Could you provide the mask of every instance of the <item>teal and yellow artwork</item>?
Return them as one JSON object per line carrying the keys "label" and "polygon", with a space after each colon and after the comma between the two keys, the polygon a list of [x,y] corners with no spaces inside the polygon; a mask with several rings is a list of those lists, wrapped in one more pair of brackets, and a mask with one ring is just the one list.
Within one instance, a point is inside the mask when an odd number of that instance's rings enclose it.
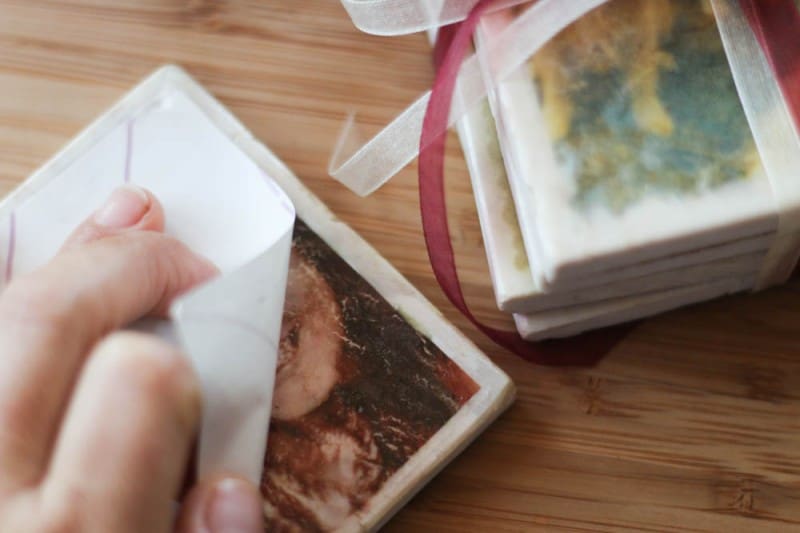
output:
{"label": "teal and yellow artwork", "polygon": [[647,196],[699,194],[733,182],[747,179],[760,167],[760,160],[734,82],[711,8],[707,0],[611,0],[568,27],[532,58],[531,65],[545,121],[561,168],[569,179],[574,180],[574,205],[582,209],[604,208],[618,214]]}

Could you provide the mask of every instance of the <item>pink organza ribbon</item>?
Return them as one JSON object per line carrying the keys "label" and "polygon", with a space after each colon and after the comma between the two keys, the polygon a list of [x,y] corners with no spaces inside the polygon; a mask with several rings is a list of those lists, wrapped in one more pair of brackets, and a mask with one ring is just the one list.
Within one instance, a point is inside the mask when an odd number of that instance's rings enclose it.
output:
{"label": "pink organza ribbon", "polygon": [[[426,108],[419,145],[419,183],[420,205],[424,234],[430,261],[436,278],[449,300],[481,331],[499,345],[533,363],[549,365],[592,365],[603,357],[632,330],[635,324],[628,324],[601,329],[570,338],[533,343],[525,341],[515,332],[495,329],[479,321],[469,309],[460,286],[447,220],[444,186],[444,160],[446,133],[453,96],[461,64],[472,41],[472,37],[480,17],[503,0],[479,0],[464,21],[441,28],[433,55],[437,73]],[[793,0],[739,0],[768,58],[782,89],[796,124],[800,129],[800,17]]]}

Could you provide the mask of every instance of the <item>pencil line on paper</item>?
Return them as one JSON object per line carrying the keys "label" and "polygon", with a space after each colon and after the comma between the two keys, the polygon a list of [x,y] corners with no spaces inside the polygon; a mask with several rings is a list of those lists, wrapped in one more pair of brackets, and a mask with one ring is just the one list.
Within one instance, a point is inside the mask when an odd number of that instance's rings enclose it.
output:
{"label": "pencil line on paper", "polygon": [[126,150],[125,156],[124,177],[124,183],[129,183],[130,181],[132,152],[133,144],[133,126],[134,120],[132,119],[127,122]]}
{"label": "pencil line on paper", "polygon": [[13,276],[13,268],[16,243],[16,217],[14,212],[11,212],[9,219],[9,235],[5,269],[5,281],[6,283],[10,282]]}

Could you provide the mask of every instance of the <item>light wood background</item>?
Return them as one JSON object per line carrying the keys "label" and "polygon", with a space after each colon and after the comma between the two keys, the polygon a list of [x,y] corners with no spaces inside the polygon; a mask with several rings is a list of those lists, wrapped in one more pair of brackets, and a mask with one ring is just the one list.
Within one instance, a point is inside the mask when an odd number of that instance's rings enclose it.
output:
{"label": "light wood background", "polygon": [[[419,95],[432,82],[429,50],[423,35],[381,39],[357,32],[336,0],[40,0],[0,0],[0,192],[9,191],[140,79],[167,61],[181,64],[225,104],[342,218],[351,224],[512,376],[519,388],[517,403],[455,462],[448,467],[389,524],[388,530],[483,531],[554,530],[648,530],[764,531],[800,528],[800,284],[700,305],[647,321],[596,368],[554,369],[530,366],[488,343],[448,305],[433,280],[424,251],[417,211],[415,168],[411,166],[371,198],[360,200],[326,176],[327,160],[345,113],[352,108],[377,129]],[[511,326],[495,309],[476,215],[461,151],[452,136],[447,160],[448,190],[456,249],[469,298],[482,318]]]}

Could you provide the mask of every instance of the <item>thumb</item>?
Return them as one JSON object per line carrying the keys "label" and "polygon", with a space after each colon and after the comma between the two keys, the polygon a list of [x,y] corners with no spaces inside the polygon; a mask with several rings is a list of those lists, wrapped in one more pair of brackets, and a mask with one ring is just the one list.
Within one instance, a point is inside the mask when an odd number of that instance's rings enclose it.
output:
{"label": "thumb", "polygon": [[242,479],[229,477],[203,482],[194,487],[182,507],[176,530],[180,533],[264,533],[264,521],[263,500],[256,486]]}
{"label": "thumb", "polygon": [[106,237],[133,230],[162,232],[164,228],[164,214],[163,209],[153,194],[146,190],[132,185],[124,185],[114,190],[105,203],[78,227],[73,232],[66,241],[64,248],[86,243]]}

